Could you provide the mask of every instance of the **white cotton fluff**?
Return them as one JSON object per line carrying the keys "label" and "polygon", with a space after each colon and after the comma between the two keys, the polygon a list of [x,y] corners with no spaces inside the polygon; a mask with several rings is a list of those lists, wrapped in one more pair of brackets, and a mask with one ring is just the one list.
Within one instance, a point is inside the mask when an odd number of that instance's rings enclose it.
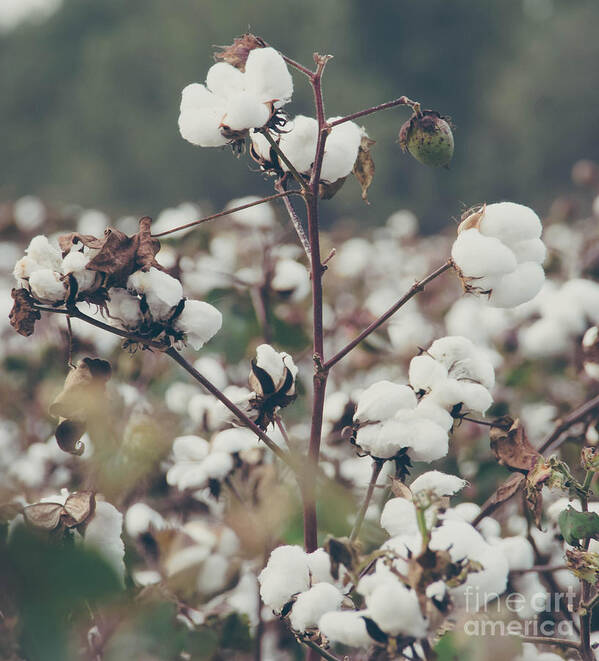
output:
{"label": "white cotton fluff", "polygon": [[27,195],[16,200],[13,207],[13,214],[16,225],[21,232],[29,232],[35,230],[43,224],[46,218],[46,210],[42,201],[38,198],[32,195]]}
{"label": "white cotton fluff", "polygon": [[339,643],[353,647],[369,647],[373,642],[367,632],[366,626],[363,617],[369,614],[365,611],[333,611],[325,614],[321,617],[318,623],[318,628],[330,641]]}
{"label": "white cotton fluff", "polygon": [[310,291],[311,287],[310,280],[307,269],[303,265],[292,259],[277,259],[274,269],[271,285],[273,290],[285,295],[289,295],[290,301],[299,301],[304,299]]}
{"label": "white cotton fluff", "polygon": [[544,281],[543,263],[546,253],[545,245],[540,238],[542,230],[541,221],[533,210],[525,206],[509,202],[486,205],[478,227],[460,230],[452,248],[452,259],[460,271],[465,285],[475,293],[488,293],[490,304],[497,307],[514,307],[535,297],[542,288]]}
{"label": "white cotton fluff", "polygon": [[212,440],[211,446],[213,451],[224,452],[232,454],[258,447],[258,437],[251,430],[242,428],[230,428],[217,433]]}
{"label": "white cotton fluff", "polygon": [[207,557],[200,570],[197,580],[198,589],[201,594],[212,594],[221,590],[226,587],[228,577],[231,565],[230,559],[219,553],[214,553]]}
{"label": "white cotton fluff", "polygon": [[13,270],[13,275],[18,284],[19,287],[29,288],[28,280],[32,273],[43,268],[34,260],[29,256],[25,255],[17,261]]}
{"label": "white cotton fluff", "polygon": [[123,522],[123,515],[110,503],[103,501],[97,501],[94,515],[87,525],[84,534],[84,546],[97,551],[113,567],[122,582],[125,574],[124,556],[124,544],[121,537]]}
{"label": "white cotton fluff", "polygon": [[62,274],[72,274],[77,282],[78,292],[83,292],[89,289],[96,283],[97,272],[86,268],[90,258],[89,254],[78,251],[71,251],[66,255],[62,261]]}
{"label": "white cotton fluff", "polygon": [[417,391],[423,391],[434,403],[449,410],[457,404],[461,403],[469,410],[479,411],[484,413],[493,401],[489,389],[495,384],[494,370],[487,353],[479,349],[467,338],[456,336],[448,336],[435,341],[425,354],[414,357],[410,363],[409,374],[410,385]]}
{"label": "white cotton fluff", "polygon": [[293,81],[283,57],[275,49],[269,48],[252,49],[249,54],[245,66],[245,87],[263,102],[273,102],[277,108],[290,101],[293,93]]}
{"label": "white cotton fluff", "polygon": [[[202,216],[201,211],[197,205],[185,201],[176,207],[171,208],[167,208],[160,212],[157,218],[152,224],[152,233],[157,234],[168,231],[196,220]],[[181,237],[189,232],[194,228],[186,228],[175,233],[176,236]]]}
{"label": "white cotton fluff", "polygon": [[225,145],[230,139],[222,134],[225,127],[234,131],[241,131],[262,127],[271,116],[271,104],[278,108],[290,100],[293,89],[292,80],[282,56],[272,48],[251,50],[247,60],[245,73],[226,63],[220,62],[213,65],[208,72],[205,86],[197,83],[189,85],[182,91],[179,120],[179,129],[183,138],[194,144],[206,147],[213,147]]}
{"label": "white cotton fluff", "polygon": [[198,436],[192,435],[188,435],[175,438],[172,450],[174,465],[168,470],[166,478],[169,485],[177,485],[180,479],[184,478],[184,476],[206,458],[210,451],[210,444],[204,439]]}
{"label": "white cotton fluff", "polygon": [[307,591],[300,593],[294,604],[290,613],[290,622],[293,629],[300,632],[305,632],[307,628],[316,626],[320,618],[326,613],[330,611],[334,611],[338,609],[343,599],[343,595],[338,588],[328,583],[318,583]]}
{"label": "white cotton fluff", "polygon": [[[270,203],[264,203],[262,204],[253,206],[230,214],[230,218],[237,224],[244,227],[266,230],[273,228],[276,221],[274,209]],[[227,205],[226,209],[230,209],[245,205],[260,200],[259,196],[245,196],[247,197],[238,198],[231,200]]]}
{"label": "white cotton fluff", "polygon": [[137,271],[130,276],[127,282],[127,288],[141,295],[145,295],[150,313],[155,320],[164,320],[169,317],[175,307],[183,297],[182,285],[178,280],[167,273],[152,266],[148,271]]}
{"label": "white cotton fluff", "polygon": [[414,495],[420,492],[430,492],[438,497],[451,496],[455,494],[466,486],[467,482],[459,477],[434,470],[423,473],[410,484],[410,489]]}
{"label": "white cotton fluff", "polygon": [[[326,141],[321,171],[321,180],[330,182],[334,182],[350,174],[357,158],[363,132],[358,125],[352,122],[346,122],[333,128]],[[328,119],[329,123],[341,118],[340,117],[335,117]]]}
{"label": "white cotton fluff", "polygon": [[336,274],[342,277],[361,277],[366,269],[371,265],[374,255],[374,250],[372,244],[364,238],[354,237],[344,242],[337,251],[334,259],[331,263],[331,267]]}
{"label": "white cotton fluff", "polygon": [[525,537],[516,536],[500,538],[493,540],[493,546],[500,550],[504,555],[508,563],[510,570],[524,570],[533,567],[535,559],[533,548],[531,544]]}
{"label": "white cotton fluff", "polygon": [[[590,326],[585,333],[582,341],[583,353],[587,353],[597,344],[597,340],[599,336],[599,326]],[[586,373],[591,379],[599,380],[599,363],[596,362],[593,356],[593,360],[585,359],[583,365]]]}
{"label": "white cotton fluff", "polygon": [[48,268],[43,268],[33,272],[29,279],[29,285],[32,293],[35,298],[43,302],[55,302],[64,301],[66,294],[66,288],[64,283],[61,279],[60,274]]}
{"label": "white cotton fluff", "polygon": [[127,534],[131,537],[136,537],[147,532],[151,529],[159,530],[165,527],[166,523],[162,516],[156,511],[143,502],[137,502],[130,506],[126,512],[124,524]]}
{"label": "white cotton fluff", "polygon": [[128,330],[132,330],[138,327],[141,321],[142,317],[139,298],[123,288],[110,288],[108,291],[108,297],[106,304],[108,315],[111,321],[115,321],[121,327]]}
{"label": "white cotton fluff", "polygon": [[356,411],[354,417],[354,422],[383,421],[391,418],[401,409],[412,409],[416,407],[417,400],[413,390],[407,386],[393,383],[386,380],[375,383],[362,392],[358,399]]}
{"label": "white cotton fluff", "polygon": [[299,546],[280,546],[273,550],[266,566],[261,572],[258,578],[260,585],[260,593],[264,604],[276,612],[280,612],[284,605],[289,602],[293,595],[308,590],[310,586],[310,578],[307,554]]}
{"label": "white cotton fluff", "polygon": [[110,223],[110,219],[104,212],[94,209],[89,209],[82,212],[77,221],[77,231],[85,235],[89,235],[101,237]]}
{"label": "white cotton fluff", "polygon": [[31,240],[28,247],[25,252],[29,258],[39,265],[40,268],[50,269],[56,271],[60,271],[62,259],[62,254],[58,246],[53,243],[44,235],[38,235]]}
{"label": "white cotton fluff", "polygon": [[[192,466],[188,466],[187,470],[178,475],[176,485],[179,490],[184,490],[190,488],[197,489],[206,485],[209,480],[222,480],[234,469],[234,461],[230,454],[223,452],[211,452],[204,460]],[[171,483],[174,478],[169,475],[172,469],[167,474],[167,482]]]}
{"label": "white cotton fluff", "polygon": [[380,517],[380,524],[391,536],[404,535],[413,535],[418,533],[419,529],[417,520],[416,509],[412,502],[403,498],[392,498],[386,502]]}
{"label": "white cotton fluff", "polygon": [[[318,134],[318,124],[316,119],[301,115],[298,115],[286,125],[286,131],[280,135],[279,147],[283,153],[296,169],[299,173],[308,173],[311,169],[315,156]],[[287,165],[282,161],[280,164],[284,171],[288,171]]]}
{"label": "white cotton fluff", "polygon": [[404,635],[416,638],[421,638],[427,635],[427,626],[426,619],[422,616],[416,592],[406,587],[400,580],[396,579],[379,586],[366,596],[365,602],[369,615],[376,623],[382,631],[393,636]]}
{"label": "white cotton fluff", "polygon": [[222,315],[218,309],[206,302],[194,300],[186,300],[182,311],[172,324],[174,328],[184,333],[189,344],[196,350],[200,349],[219,331],[222,326]]}
{"label": "white cotton fluff", "polygon": [[278,352],[269,344],[261,344],[256,349],[256,366],[265,371],[271,378],[276,389],[277,385],[281,383],[284,377],[285,369],[285,365],[282,354]]}

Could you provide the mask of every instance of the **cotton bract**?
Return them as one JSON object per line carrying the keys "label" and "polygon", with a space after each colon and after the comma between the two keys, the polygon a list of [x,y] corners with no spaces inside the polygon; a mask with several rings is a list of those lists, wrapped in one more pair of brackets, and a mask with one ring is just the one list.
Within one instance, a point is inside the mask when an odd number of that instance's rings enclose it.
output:
{"label": "cotton bract", "polygon": [[293,92],[293,82],[282,56],[272,48],[258,48],[250,52],[243,72],[225,62],[216,63],[209,69],[205,85],[195,83],[187,86],[182,93],[179,120],[179,127],[182,137],[193,144],[208,147],[224,146],[238,133],[249,129],[262,127],[267,123],[275,109],[279,108],[290,100]]}
{"label": "cotton bract", "polygon": [[544,272],[542,266],[546,252],[545,246],[541,239],[542,225],[536,213],[528,207],[509,202],[486,205],[481,212],[465,220],[458,230],[458,236],[452,247],[452,259],[459,270],[465,289],[469,292],[488,295],[490,304],[499,307],[513,307],[532,299],[540,290],[544,281]]}

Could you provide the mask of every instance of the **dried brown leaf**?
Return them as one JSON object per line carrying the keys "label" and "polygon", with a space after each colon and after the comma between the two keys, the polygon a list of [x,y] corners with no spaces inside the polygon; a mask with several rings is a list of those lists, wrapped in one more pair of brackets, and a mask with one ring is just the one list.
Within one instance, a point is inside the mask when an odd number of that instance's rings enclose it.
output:
{"label": "dried brown leaf", "polygon": [[246,33],[240,37],[235,38],[233,44],[223,47],[219,47],[221,51],[214,54],[214,59],[226,62],[239,69],[245,72],[245,65],[248,57],[251,50],[258,48],[262,48],[266,46],[265,42],[260,38],[250,33]]}
{"label": "dried brown leaf", "polygon": [[80,243],[87,247],[94,249],[98,249],[102,248],[104,242],[104,238],[97,238],[92,235],[85,235],[78,232],[72,232],[58,237],[58,242],[63,254],[68,253],[74,245]]}
{"label": "dried brown leaf", "polygon": [[81,491],[70,494],[65,503],[64,508],[64,519],[67,526],[72,527],[79,525],[84,522],[94,514],[95,510],[95,494],[91,491]]}
{"label": "dried brown leaf", "polygon": [[376,142],[364,134],[362,137],[357,158],[352,171],[360,184],[361,188],[361,196],[364,201],[369,204],[367,192],[372,183],[375,172],[375,165],[370,150]]}
{"label": "dried brown leaf", "polygon": [[48,531],[53,531],[61,524],[61,516],[63,512],[63,507],[60,503],[43,502],[26,506],[23,510],[24,517],[27,524],[40,529]]}
{"label": "dried brown leaf", "polygon": [[514,471],[518,471],[526,474],[536,466],[538,460],[541,456],[528,440],[523,426],[517,418],[514,422],[507,416],[496,421],[490,431],[490,445],[499,463]]}
{"label": "dried brown leaf", "polygon": [[412,501],[412,493],[408,486],[406,485],[400,480],[393,478],[391,481],[391,491],[395,497],[403,498]]}
{"label": "dried brown leaf", "polygon": [[346,176],[331,183],[321,182],[319,184],[319,197],[324,200],[328,200],[334,197],[339,190],[341,189],[345,182]]}
{"label": "dried brown leaf", "polygon": [[34,308],[34,302],[28,291],[24,289],[12,289],[11,293],[14,303],[9,316],[10,323],[17,332],[24,336],[30,336],[34,331],[35,322],[41,318],[40,312]]}

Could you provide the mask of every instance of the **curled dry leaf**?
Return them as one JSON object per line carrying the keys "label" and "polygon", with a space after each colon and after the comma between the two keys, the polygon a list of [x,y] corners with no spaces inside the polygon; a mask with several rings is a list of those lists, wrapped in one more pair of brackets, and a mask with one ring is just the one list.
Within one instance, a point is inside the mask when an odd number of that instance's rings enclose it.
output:
{"label": "curled dry leaf", "polygon": [[375,165],[370,150],[376,141],[373,140],[364,133],[362,136],[357,158],[352,171],[361,186],[361,196],[364,201],[369,204],[367,192],[372,183],[375,172]]}
{"label": "curled dry leaf", "polygon": [[461,221],[456,232],[459,234],[463,231],[474,228],[478,229],[486,211],[486,203],[479,207],[475,207],[470,209],[462,214]]}
{"label": "curled dry leaf", "polygon": [[320,199],[327,200],[332,199],[337,193],[341,189],[345,182],[347,177],[343,177],[331,183],[322,182],[322,180],[319,184],[319,195]]}
{"label": "curled dry leaf", "polygon": [[57,443],[63,451],[79,455],[84,451],[84,446],[79,441],[85,431],[87,422],[89,418],[103,409],[106,383],[111,375],[111,367],[108,361],[86,357],[81,360],[75,369],[71,370],[67,376],[62,390],[49,407],[49,414],[60,419],[56,432]]}
{"label": "curled dry leaf", "polygon": [[11,294],[14,301],[9,317],[10,325],[20,334],[24,336],[30,336],[34,331],[35,322],[41,318],[40,312],[35,309],[33,300],[29,293],[24,289],[12,289]]}
{"label": "curled dry leaf", "polygon": [[412,493],[408,486],[400,480],[393,478],[391,481],[391,491],[395,497],[403,498],[412,501]]}
{"label": "curled dry leaf", "polygon": [[517,418],[514,422],[508,415],[495,421],[490,431],[490,440],[491,448],[495,454],[498,462],[513,471],[517,471],[526,474],[536,466],[541,455],[528,441],[524,427]]}
{"label": "curled dry leaf", "polygon": [[63,507],[60,503],[44,502],[36,503],[25,507],[22,513],[27,524],[35,528],[51,532],[61,528],[73,528],[83,524],[95,513],[95,494],[91,491],[81,491],[70,494]]}

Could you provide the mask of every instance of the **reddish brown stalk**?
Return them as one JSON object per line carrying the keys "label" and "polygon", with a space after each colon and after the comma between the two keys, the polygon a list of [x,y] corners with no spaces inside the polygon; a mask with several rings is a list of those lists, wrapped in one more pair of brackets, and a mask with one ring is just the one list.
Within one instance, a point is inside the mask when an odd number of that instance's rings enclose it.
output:
{"label": "reddish brown stalk", "polygon": [[153,238],[157,238],[165,236],[215,219],[221,217],[255,206],[283,197],[295,194],[302,195],[301,191],[295,190],[289,190],[285,191],[282,191],[267,197],[242,205],[219,212],[195,221],[190,222],[181,226],[152,235]]}
{"label": "reddish brown stalk", "polygon": [[599,409],[599,394],[573,411],[560,421],[539,447],[539,452],[543,453],[559,439],[561,435],[567,431],[570,427],[584,419],[588,415]]}
{"label": "reddish brown stalk", "polygon": [[449,260],[430,274],[413,285],[407,293],[403,296],[381,316],[374,321],[342,349],[327,361],[323,364],[323,369],[328,371],[368,336],[377,329],[392,316],[415,295],[424,289],[426,285],[453,266],[452,260]]}
{"label": "reddish brown stalk", "polygon": [[[302,246],[309,261],[311,264],[311,250],[310,245],[303,228],[301,221],[294,208],[288,196],[282,199],[287,212]],[[275,189],[281,192],[285,191],[285,184],[283,180],[278,180],[275,184]]]}
{"label": "reddish brown stalk", "polygon": [[331,128],[346,122],[384,110],[401,105],[406,105],[415,110],[420,108],[420,104],[411,100],[407,96],[402,96],[397,99],[350,114],[334,121],[329,124]]}

